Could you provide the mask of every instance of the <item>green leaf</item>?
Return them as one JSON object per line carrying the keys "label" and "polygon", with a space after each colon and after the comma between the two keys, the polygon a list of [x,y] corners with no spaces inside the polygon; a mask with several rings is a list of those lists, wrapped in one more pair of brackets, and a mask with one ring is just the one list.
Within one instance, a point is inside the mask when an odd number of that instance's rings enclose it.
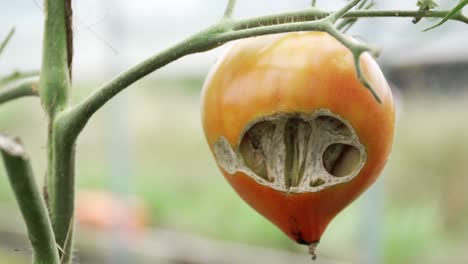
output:
{"label": "green leaf", "polygon": [[463,0],[454,8],[438,23],[424,30],[425,31],[427,31],[435,28],[443,24],[449,20],[450,19],[459,14],[466,5],[468,5],[468,0]]}

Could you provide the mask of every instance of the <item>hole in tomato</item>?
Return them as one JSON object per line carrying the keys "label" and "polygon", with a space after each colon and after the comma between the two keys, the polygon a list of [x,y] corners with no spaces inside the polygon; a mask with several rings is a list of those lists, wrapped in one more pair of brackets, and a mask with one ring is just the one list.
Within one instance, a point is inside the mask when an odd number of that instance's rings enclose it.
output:
{"label": "hole in tomato", "polygon": [[335,143],[328,146],[324,152],[322,160],[324,168],[327,172],[333,176],[338,177],[343,177],[349,175],[356,170],[360,163],[361,155],[359,150],[355,147],[351,145],[338,143]]}
{"label": "hole in tomato", "polygon": [[225,138],[221,137],[214,145],[214,153],[219,165],[227,172],[232,175],[237,171],[241,171],[261,184],[281,191],[297,193],[313,191],[319,191],[333,185],[349,181],[356,176],[366,161],[366,155],[365,148],[360,142],[350,123],[326,109],[320,109],[311,113],[276,113],[253,120],[245,129],[236,148],[232,148]]}
{"label": "hole in tomato", "polygon": [[240,144],[239,151],[245,162],[248,167],[256,174],[260,177],[271,182],[275,179],[269,177],[268,173],[266,156],[268,155],[271,135],[273,133],[275,126],[272,122],[268,121],[262,121],[252,126],[246,133],[242,139]]}

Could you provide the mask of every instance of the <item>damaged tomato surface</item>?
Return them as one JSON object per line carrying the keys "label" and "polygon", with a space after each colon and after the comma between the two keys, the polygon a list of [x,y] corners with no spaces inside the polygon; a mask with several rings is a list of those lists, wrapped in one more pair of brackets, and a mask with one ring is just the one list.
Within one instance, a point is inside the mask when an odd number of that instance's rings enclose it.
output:
{"label": "damaged tomato surface", "polygon": [[298,243],[308,245],[312,255],[328,223],[373,183],[381,172],[391,149],[394,127],[394,109],[392,96],[388,85],[376,62],[367,54],[362,55],[360,61],[364,74],[381,100],[380,104],[357,78],[352,55],[345,47],[327,33],[317,32],[301,32],[257,37],[235,42],[213,68],[204,85],[202,96],[202,121],[207,141],[219,167],[227,180],[241,197],[250,205]]}

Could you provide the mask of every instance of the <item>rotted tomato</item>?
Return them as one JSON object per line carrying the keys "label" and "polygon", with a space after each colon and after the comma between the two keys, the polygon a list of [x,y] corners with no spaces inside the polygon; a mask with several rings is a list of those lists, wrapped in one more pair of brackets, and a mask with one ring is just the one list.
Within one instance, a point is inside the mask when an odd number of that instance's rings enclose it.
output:
{"label": "rotted tomato", "polygon": [[374,182],[382,170],[390,152],[394,133],[394,106],[391,91],[378,65],[369,54],[365,53],[359,58],[363,73],[380,99],[380,104],[357,77],[352,54],[349,50],[329,34],[321,32],[297,32],[249,38],[235,42],[215,65],[205,82],[202,94],[202,122],[207,141],[218,165],[229,183],[246,202],[277,226],[292,239],[298,243],[308,245],[313,255],[316,246],[330,221]]}

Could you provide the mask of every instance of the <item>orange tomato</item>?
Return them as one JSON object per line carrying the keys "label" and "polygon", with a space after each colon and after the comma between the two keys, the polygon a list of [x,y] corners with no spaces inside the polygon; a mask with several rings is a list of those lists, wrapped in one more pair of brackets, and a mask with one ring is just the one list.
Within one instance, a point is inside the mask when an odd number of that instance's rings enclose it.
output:
{"label": "orange tomato", "polygon": [[367,52],[361,56],[360,61],[364,74],[382,102],[378,102],[357,78],[351,52],[334,38],[324,32],[297,32],[256,37],[235,42],[215,65],[204,84],[202,95],[202,122],[208,144],[225,177],[239,195],[256,210],[276,225],[292,239],[299,243],[313,246],[317,244],[330,221],[374,182],[382,170],[390,152],[394,133],[394,106],[391,91],[377,64]]}
{"label": "orange tomato", "polygon": [[147,207],[142,200],[132,196],[132,199],[123,199],[110,192],[102,191],[96,191],[88,190],[86,191],[81,191],[77,194],[76,211],[76,218],[79,225],[85,227],[105,232],[109,232],[117,228],[132,234],[136,235],[144,232],[149,225],[149,213]]}

